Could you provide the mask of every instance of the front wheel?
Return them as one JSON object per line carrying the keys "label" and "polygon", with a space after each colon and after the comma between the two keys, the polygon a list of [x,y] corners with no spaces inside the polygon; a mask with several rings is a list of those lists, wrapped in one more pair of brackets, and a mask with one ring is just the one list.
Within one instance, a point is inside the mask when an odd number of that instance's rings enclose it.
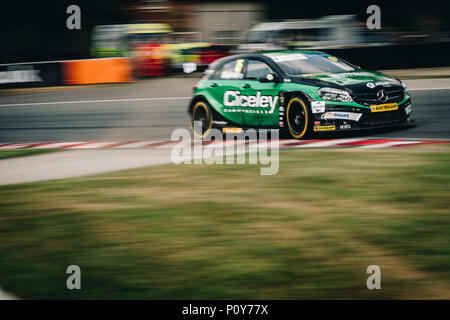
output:
{"label": "front wheel", "polygon": [[286,122],[288,131],[290,136],[295,139],[299,139],[308,137],[311,133],[312,129],[311,120],[311,115],[308,108],[307,103],[302,98],[296,97],[292,97],[289,101],[286,108]]}

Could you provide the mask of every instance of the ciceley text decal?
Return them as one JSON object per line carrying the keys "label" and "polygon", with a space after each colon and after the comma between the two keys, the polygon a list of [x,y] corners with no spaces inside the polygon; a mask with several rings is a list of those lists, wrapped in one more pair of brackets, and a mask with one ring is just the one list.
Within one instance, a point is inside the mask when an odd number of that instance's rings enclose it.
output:
{"label": "ciceley text decal", "polygon": [[278,101],[279,96],[261,95],[261,91],[259,91],[254,95],[244,95],[237,91],[231,90],[233,91],[226,91],[224,94],[223,104],[227,107],[239,107],[258,108],[262,108],[267,110],[251,110],[231,109],[225,109],[224,112],[243,112],[260,113],[273,114]]}

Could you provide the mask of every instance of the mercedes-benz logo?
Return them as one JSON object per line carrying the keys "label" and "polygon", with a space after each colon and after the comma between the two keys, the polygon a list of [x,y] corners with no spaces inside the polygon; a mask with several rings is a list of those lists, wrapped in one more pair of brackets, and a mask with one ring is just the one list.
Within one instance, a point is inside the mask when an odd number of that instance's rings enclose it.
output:
{"label": "mercedes-benz logo", "polygon": [[378,90],[377,97],[378,101],[382,102],[386,102],[388,98],[388,96],[385,90],[380,90],[379,92]]}

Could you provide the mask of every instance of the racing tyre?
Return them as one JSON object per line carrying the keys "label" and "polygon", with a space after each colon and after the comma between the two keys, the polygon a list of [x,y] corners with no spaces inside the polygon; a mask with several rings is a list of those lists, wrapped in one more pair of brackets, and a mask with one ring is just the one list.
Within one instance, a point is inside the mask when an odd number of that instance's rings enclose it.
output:
{"label": "racing tyre", "polygon": [[307,102],[302,98],[294,96],[289,101],[287,105],[285,114],[287,131],[290,137],[296,139],[300,139],[308,137],[312,131],[312,115],[310,112]]}
{"label": "racing tyre", "polygon": [[195,135],[199,138],[203,139],[208,136],[211,130],[213,122],[212,110],[208,103],[204,100],[196,101],[192,108],[191,115],[191,127]]}

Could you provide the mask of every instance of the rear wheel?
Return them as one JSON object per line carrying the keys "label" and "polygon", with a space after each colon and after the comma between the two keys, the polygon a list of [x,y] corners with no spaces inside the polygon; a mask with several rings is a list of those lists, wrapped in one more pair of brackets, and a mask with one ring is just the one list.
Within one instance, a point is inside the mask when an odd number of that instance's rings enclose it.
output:
{"label": "rear wheel", "polygon": [[289,101],[286,108],[286,121],[287,127],[289,134],[292,138],[298,139],[305,138],[311,133],[311,116],[306,102],[302,98],[296,97],[292,97]]}
{"label": "rear wheel", "polygon": [[192,109],[191,116],[191,127],[195,135],[199,138],[205,138],[209,133],[212,127],[213,121],[211,108],[206,101],[197,101],[194,105]]}

